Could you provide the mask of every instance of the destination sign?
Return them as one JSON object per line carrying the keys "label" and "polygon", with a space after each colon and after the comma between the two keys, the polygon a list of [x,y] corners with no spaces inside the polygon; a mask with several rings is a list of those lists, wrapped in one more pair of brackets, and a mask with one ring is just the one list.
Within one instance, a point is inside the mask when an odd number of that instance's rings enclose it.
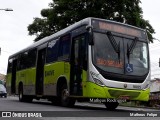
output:
{"label": "destination sign", "polygon": [[103,21],[93,20],[92,23],[94,28],[98,28],[104,30],[115,32],[127,35],[138,37],[142,38],[146,38],[146,36],[145,31],[141,30],[128,26],[127,26],[120,24],[112,22],[109,22],[105,21],[107,22]]}
{"label": "destination sign", "polygon": [[102,58],[98,58],[97,60],[97,64],[100,65],[106,66],[109,67],[124,68],[122,67],[124,66],[121,60],[120,62],[118,61],[110,60],[106,60]]}

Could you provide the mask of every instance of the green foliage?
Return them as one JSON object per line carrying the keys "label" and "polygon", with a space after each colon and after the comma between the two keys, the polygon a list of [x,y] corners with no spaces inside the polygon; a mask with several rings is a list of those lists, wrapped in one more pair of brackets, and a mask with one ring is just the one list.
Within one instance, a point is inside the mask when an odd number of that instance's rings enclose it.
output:
{"label": "green foliage", "polygon": [[53,2],[49,4],[50,8],[41,10],[41,14],[43,18],[35,18],[33,22],[33,23],[28,26],[29,35],[35,35],[37,36],[35,40],[36,41],[44,37],[52,34],[76,22],[85,18],[90,17],[94,17],[112,20],[140,27],[147,30],[149,41],[153,43],[153,39],[152,34],[155,33],[154,30],[150,24],[149,21],[143,19],[142,12],[143,14],[142,10],[139,5],[142,2],[139,0],[53,0]]}

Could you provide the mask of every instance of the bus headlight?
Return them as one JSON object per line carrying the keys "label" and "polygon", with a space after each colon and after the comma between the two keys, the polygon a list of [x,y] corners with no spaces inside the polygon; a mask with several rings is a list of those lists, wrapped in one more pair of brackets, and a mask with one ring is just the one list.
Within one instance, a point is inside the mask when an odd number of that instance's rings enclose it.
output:
{"label": "bus headlight", "polygon": [[104,86],[103,82],[98,78],[98,74],[94,73],[95,72],[90,72],[91,75],[95,83],[101,86]]}

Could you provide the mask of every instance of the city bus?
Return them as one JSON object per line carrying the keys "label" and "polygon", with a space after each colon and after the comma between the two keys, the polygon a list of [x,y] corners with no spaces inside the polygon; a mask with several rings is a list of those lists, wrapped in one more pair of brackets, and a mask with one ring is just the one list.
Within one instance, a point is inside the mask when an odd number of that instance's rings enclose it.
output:
{"label": "city bus", "polygon": [[14,94],[19,96],[19,101],[26,101],[30,102],[34,99],[47,99],[55,104],[65,106],[73,106],[76,101],[86,102],[92,100],[98,99],[103,102],[107,109],[116,109],[119,104],[119,100],[124,100],[129,101],[133,100],[144,101],[148,101],[150,92],[149,88],[150,80],[150,68],[149,49],[148,45],[149,43],[146,30],[135,27],[130,25],[108,20],[89,17],[77,22],[62,30],[50,36],[44,38],[22,50],[10,56],[8,60],[7,79],[7,90],[9,94]]}

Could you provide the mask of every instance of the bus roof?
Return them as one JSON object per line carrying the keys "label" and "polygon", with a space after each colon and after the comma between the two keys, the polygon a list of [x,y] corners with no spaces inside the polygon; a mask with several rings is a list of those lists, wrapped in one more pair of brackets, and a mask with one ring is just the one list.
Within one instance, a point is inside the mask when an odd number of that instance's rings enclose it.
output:
{"label": "bus roof", "polygon": [[126,24],[121,23],[119,22],[108,20],[97,18],[91,17],[87,17],[89,18],[86,18],[69,26],[55,33],[40,40],[27,47],[16,53],[15,53],[8,58],[10,58],[15,57],[19,54],[31,49],[35,48],[44,43],[46,43],[46,42],[51,40],[51,39],[60,37],[60,36],[70,32],[75,29],[82,26],[86,25],[90,25],[92,24],[91,21],[94,20],[100,21],[113,23],[121,25],[130,27],[136,29],[144,31],[146,30],[137,27]]}
{"label": "bus roof", "polygon": [[49,41],[54,38],[56,38],[64,34],[68,33],[73,30],[79,27],[84,25],[88,25],[90,20],[92,20],[90,18],[86,18],[82,20],[73,24],[74,25],[71,25],[55,33],[40,40],[27,47],[16,53],[15,53],[8,58],[16,57],[15,56],[28,50],[31,49],[35,48],[42,44],[47,42],[48,41]]}

